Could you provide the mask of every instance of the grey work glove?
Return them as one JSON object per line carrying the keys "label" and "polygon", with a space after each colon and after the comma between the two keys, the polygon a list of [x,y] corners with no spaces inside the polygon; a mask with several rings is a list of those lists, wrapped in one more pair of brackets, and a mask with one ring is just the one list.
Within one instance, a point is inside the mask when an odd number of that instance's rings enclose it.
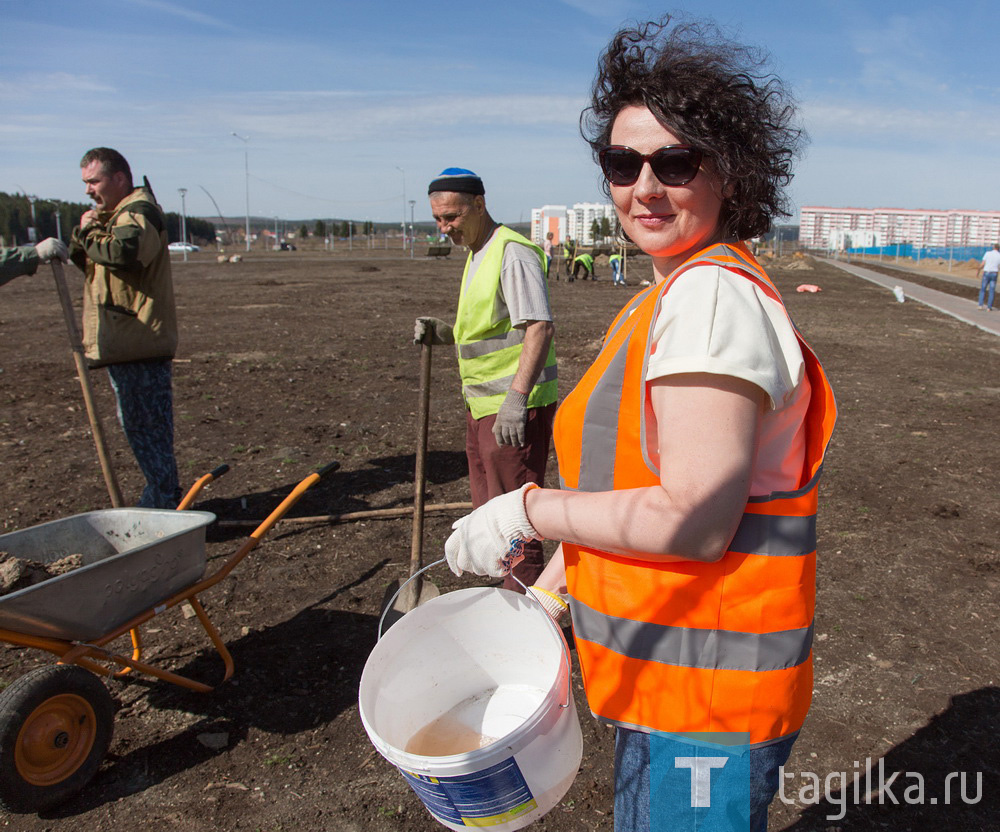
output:
{"label": "grey work glove", "polygon": [[66,245],[61,241],[55,238],[47,238],[36,244],[35,249],[41,262],[47,263],[54,259],[58,259],[64,263],[68,261],[69,253]]}
{"label": "grey work glove", "polygon": [[440,319],[433,317],[419,317],[415,320],[413,340],[414,344],[420,344],[424,342],[425,335],[429,332],[431,337],[430,341],[431,345],[451,345],[455,344],[453,329],[450,325]]}
{"label": "grey work glove", "polygon": [[527,406],[528,394],[510,389],[498,411],[493,429],[498,446],[509,445],[521,447],[525,444],[525,429],[527,418]]}

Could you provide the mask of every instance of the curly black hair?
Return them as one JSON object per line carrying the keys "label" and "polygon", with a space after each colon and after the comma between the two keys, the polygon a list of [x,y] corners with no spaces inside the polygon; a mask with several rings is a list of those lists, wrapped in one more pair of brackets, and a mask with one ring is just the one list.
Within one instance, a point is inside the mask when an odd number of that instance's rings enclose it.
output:
{"label": "curly black hair", "polygon": [[[790,215],[784,189],[791,179],[793,162],[808,139],[796,121],[796,108],[788,90],[778,78],[765,70],[769,56],[760,50],[731,41],[712,23],[701,21],[676,21],[670,16],[618,31],[600,58],[589,105],[580,116],[580,130],[595,154],[608,143],[616,116],[625,106],[644,106],[682,142],[700,149],[713,164],[727,197],[719,219],[724,237],[744,240],[767,233],[775,217]],[[609,185],[604,181],[604,192],[610,196]]]}

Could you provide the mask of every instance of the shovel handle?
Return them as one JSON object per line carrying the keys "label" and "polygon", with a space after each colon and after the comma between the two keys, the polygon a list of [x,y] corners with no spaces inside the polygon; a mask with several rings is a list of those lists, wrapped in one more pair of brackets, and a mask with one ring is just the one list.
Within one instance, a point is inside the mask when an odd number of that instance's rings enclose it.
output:
{"label": "shovel handle", "polygon": [[[411,540],[410,574],[413,575],[422,569],[426,468],[426,457],[428,441],[431,367],[431,350],[430,335],[426,334],[421,343],[421,352],[419,392],[420,396],[418,416],[417,444],[415,458],[414,485],[414,507]],[[406,608],[412,609],[417,603],[417,588],[414,584],[404,596]]]}
{"label": "shovel handle", "polygon": [[112,507],[121,507],[123,502],[118,482],[111,464],[101,421],[97,413],[89,381],[88,371],[84,357],[80,333],[77,325],[62,266],[58,260],[52,260],[51,266],[57,292],[65,319],[70,345],[73,355],[85,405],[100,464]]}

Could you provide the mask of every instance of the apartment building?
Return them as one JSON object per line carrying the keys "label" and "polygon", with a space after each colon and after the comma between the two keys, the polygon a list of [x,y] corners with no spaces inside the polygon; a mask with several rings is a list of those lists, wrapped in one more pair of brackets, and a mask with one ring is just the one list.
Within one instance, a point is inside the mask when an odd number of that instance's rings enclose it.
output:
{"label": "apartment building", "polygon": [[1000,241],[1000,212],[949,210],[875,208],[837,208],[817,206],[806,206],[801,209],[799,236],[801,245],[812,248],[841,249],[868,246],[886,246],[907,243],[918,249],[941,247],[988,246]]}
{"label": "apartment building", "polygon": [[563,205],[546,205],[541,208],[531,209],[531,233],[530,238],[536,245],[541,246],[548,233],[553,232],[553,244],[558,245],[568,238],[567,225],[567,207]]}
{"label": "apartment building", "polygon": [[596,219],[599,223],[606,217],[611,228],[615,229],[615,214],[613,206],[609,203],[576,203],[570,208],[560,205],[547,205],[531,211],[531,240],[540,246],[550,230],[554,233],[553,243],[560,244],[567,239],[572,239],[583,245],[594,245],[593,224]]}

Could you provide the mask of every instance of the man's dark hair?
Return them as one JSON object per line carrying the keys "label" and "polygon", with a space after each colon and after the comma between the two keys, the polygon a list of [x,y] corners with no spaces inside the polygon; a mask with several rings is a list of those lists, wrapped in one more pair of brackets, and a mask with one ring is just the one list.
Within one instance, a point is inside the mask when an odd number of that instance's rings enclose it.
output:
{"label": "man's dark hair", "polygon": [[[592,148],[596,160],[599,150],[610,143],[611,130],[619,111],[630,106],[644,106],[683,143],[699,148],[717,172],[725,197],[719,224],[725,238],[747,239],[767,233],[775,217],[790,215],[783,189],[792,178],[792,165],[807,137],[795,122],[796,111],[791,97],[780,80],[766,71],[767,53],[730,41],[714,24],[703,22],[677,22],[668,17],[618,31],[600,58],[589,107],[582,112],[579,129]],[[603,192],[611,194],[606,180]]]}
{"label": "man's dark hair", "polygon": [[100,162],[106,174],[111,175],[117,172],[121,172],[125,174],[129,188],[133,187],[132,173],[129,164],[122,154],[112,148],[98,147],[87,151],[80,161],[80,168],[86,167],[94,162]]}

